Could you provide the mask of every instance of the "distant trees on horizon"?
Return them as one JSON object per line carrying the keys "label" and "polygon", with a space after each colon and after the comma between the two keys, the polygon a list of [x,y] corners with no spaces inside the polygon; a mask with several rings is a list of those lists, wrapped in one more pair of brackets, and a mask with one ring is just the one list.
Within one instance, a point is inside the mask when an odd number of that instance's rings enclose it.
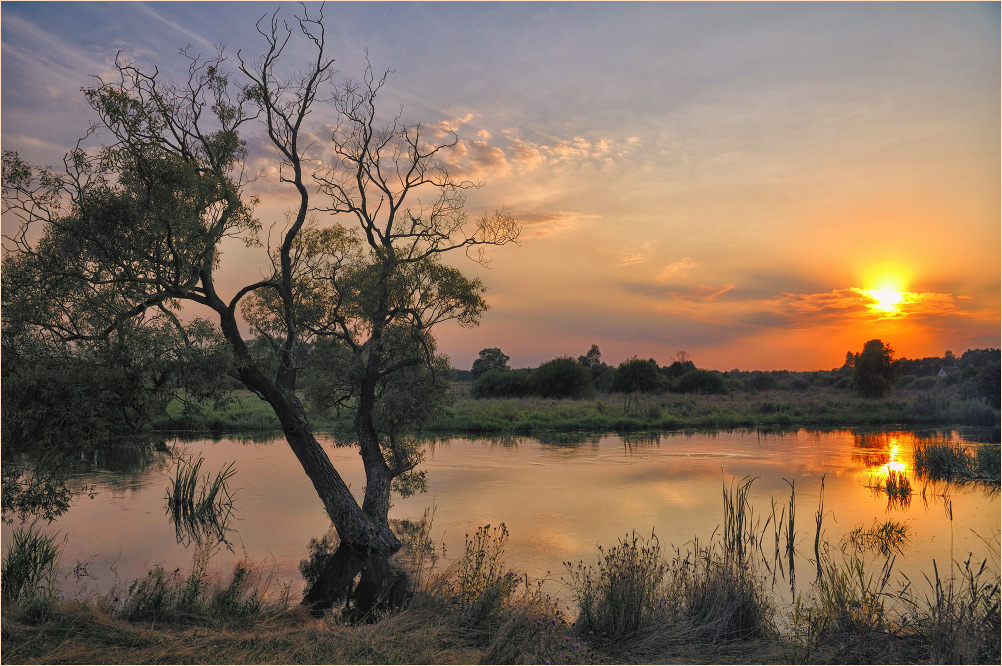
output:
{"label": "distant trees on horizon", "polygon": [[[847,352],[845,364],[830,370],[802,371],[778,370],[768,371],[718,370],[699,369],[686,351],[675,352],[669,365],[661,365],[653,358],[630,357],[615,367],[604,362],[598,345],[593,344],[586,353],[577,357],[563,356],[546,362],[535,368],[507,369],[508,356],[496,348],[482,349],[480,358],[504,358],[504,367],[495,367],[485,372],[457,371],[457,380],[474,380],[470,393],[474,398],[539,396],[544,397],[587,397],[600,393],[689,393],[712,394],[736,391],[803,390],[813,387],[829,387],[841,390],[853,390],[862,397],[877,398],[884,396],[895,386],[912,390],[926,390],[938,385],[957,386],[962,399],[982,400],[997,408],[1000,401],[1000,349],[969,349],[960,358],[948,350],[943,357],[928,357],[920,359],[893,358],[893,349],[879,340],[867,341],[860,353]],[[938,375],[942,367],[957,368],[942,380]]]}

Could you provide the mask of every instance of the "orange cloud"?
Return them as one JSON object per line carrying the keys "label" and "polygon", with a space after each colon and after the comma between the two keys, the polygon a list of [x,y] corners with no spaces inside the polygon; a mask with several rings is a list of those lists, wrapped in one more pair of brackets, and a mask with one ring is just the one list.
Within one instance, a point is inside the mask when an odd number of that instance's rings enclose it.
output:
{"label": "orange cloud", "polygon": [[565,211],[551,212],[513,213],[522,226],[523,232],[522,237],[543,237],[572,228],[581,220],[595,218],[599,216]]}

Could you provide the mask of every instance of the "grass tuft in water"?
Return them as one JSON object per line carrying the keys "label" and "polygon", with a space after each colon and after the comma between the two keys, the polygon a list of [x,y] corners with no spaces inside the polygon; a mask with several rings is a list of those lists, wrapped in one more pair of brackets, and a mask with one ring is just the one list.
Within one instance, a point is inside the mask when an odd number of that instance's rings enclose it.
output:
{"label": "grass tuft in water", "polygon": [[216,543],[225,542],[228,524],[233,508],[233,497],[227,484],[235,474],[234,463],[230,463],[213,477],[208,474],[199,476],[204,459],[200,457],[196,462],[191,456],[181,455],[175,459],[174,475],[166,496],[167,510],[176,528],[178,541],[187,544],[191,542],[202,544],[214,538]]}
{"label": "grass tuft in water", "polygon": [[877,552],[887,557],[893,553],[902,553],[904,547],[910,539],[910,530],[906,524],[889,519],[882,522],[875,519],[873,524],[869,529],[865,529],[861,526],[855,528],[843,537],[840,547],[844,551],[850,549],[860,551],[868,551]]}

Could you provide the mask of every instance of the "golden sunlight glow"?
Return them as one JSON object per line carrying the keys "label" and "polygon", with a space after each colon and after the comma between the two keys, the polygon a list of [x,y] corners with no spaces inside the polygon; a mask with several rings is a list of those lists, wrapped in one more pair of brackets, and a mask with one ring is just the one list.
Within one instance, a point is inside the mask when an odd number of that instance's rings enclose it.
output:
{"label": "golden sunlight glow", "polygon": [[868,307],[879,314],[896,314],[907,296],[906,286],[911,277],[911,271],[903,265],[895,262],[885,262],[872,266],[864,272],[863,277],[866,288],[858,291],[874,300]]}
{"label": "golden sunlight glow", "polygon": [[869,296],[874,299],[875,303],[869,306],[873,309],[882,312],[896,312],[896,307],[902,300],[905,292],[895,291],[889,288],[871,289],[865,291]]}
{"label": "golden sunlight glow", "polygon": [[892,472],[902,475],[906,475],[910,472],[908,460],[914,447],[914,435],[902,433],[888,434],[876,449],[884,448],[884,453],[887,457],[883,464],[868,467],[864,472],[869,484],[883,487],[886,483]]}

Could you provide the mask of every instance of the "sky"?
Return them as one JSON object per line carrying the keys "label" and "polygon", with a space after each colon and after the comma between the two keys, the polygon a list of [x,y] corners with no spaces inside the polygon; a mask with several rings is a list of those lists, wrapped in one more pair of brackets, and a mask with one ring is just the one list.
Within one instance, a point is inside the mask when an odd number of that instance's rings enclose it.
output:
{"label": "sky", "polygon": [[[875,337],[910,359],[1000,345],[1000,3],[327,3],[324,18],[340,77],[361,77],[367,55],[375,70],[393,69],[380,101],[410,122],[451,126],[462,140],[444,160],[454,174],[484,181],[466,200],[471,217],[503,207],[522,222],[521,243],[492,249],[488,268],[456,256],[449,262],[485,282],[490,308],[475,330],[446,324],[436,331],[440,347],[458,368],[469,368],[481,348],[500,347],[518,368],[600,347],[603,360],[614,365],[634,355],[666,363],[681,349],[701,368],[828,370]],[[181,46],[208,56],[217,44],[252,57],[263,49],[254,22],[277,8],[289,20],[299,5],[237,2],[63,3],[5,1],[0,5],[2,146],[35,163],[57,164],[94,119],[79,89],[113,73],[115,52],[170,77],[182,71]],[[224,288],[235,289],[260,275],[266,264],[259,250],[226,247]],[[256,212],[265,227],[281,218],[293,195],[270,183]],[[275,158],[252,142],[251,163],[267,167]],[[329,110],[317,107],[315,122],[331,122]],[[288,62],[309,56],[296,46]]]}

